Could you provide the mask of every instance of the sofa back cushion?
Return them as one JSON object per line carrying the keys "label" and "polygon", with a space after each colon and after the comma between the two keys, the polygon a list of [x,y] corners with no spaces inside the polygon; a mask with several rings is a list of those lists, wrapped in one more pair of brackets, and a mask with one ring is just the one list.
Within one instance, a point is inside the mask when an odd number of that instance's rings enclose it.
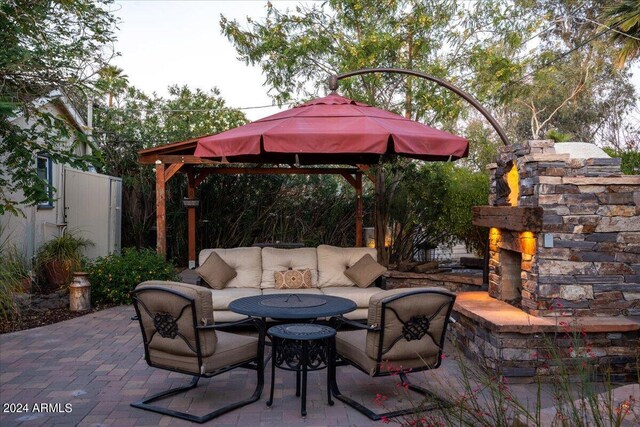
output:
{"label": "sofa back cushion", "polygon": [[262,265],[261,248],[257,247],[239,247],[241,248],[223,249],[205,249],[200,251],[199,258],[200,266],[204,263],[212,251],[217,253],[230,267],[236,271],[237,275],[226,284],[225,288],[255,288],[259,289],[262,277]]}
{"label": "sofa back cushion", "polygon": [[299,270],[310,269],[312,281],[311,287],[317,287],[318,279],[318,272],[316,248],[306,248],[284,249],[267,247],[262,249],[262,282],[260,286],[263,289],[271,289],[276,288],[274,274],[277,272],[291,269],[294,270]]}
{"label": "sofa back cushion", "polygon": [[344,248],[325,245],[320,245],[317,249],[318,275],[318,288],[326,287],[355,286],[354,282],[345,275],[344,271],[355,264],[365,255],[370,254],[375,260],[377,256],[376,249],[364,247]]}

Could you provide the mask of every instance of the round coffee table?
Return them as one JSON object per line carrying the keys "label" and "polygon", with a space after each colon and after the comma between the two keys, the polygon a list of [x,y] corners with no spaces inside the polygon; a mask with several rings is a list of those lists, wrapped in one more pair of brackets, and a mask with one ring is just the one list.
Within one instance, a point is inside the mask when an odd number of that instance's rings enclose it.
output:
{"label": "round coffee table", "polygon": [[245,297],[232,301],[229,305],[229,311],[254,317],[269,318],[280,320],[311,320],[321,317],[329,317],[354,311],[357,307],[354,301],[344,298],[324,295],[297,294],[293,292],[289,294],[275,294]]}
{"label": "round coffee table", "polygon": [[275,378],[275,367],[296,372],[296,397],[301,395],[301,413],[303,417],[307,415],[306,406],[307,372],[328,368],[327,385],[327,396],[329,405],[333,405],[331,394],[329,379],[335,366],[335,341],[336,329],[323,325],[304,323],[275,325],[266,332],[273,342],[273,355],[272,359],[270,396],[266,406],[271,406],[273,401]]}

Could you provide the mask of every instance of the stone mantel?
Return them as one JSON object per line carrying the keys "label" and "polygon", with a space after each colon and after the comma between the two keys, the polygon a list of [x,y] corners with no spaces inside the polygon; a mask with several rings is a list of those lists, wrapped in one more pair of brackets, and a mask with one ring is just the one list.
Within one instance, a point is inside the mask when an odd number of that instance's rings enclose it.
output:
{"label": "stone mantel", "polygon": [[543,208],[539,207],[492,206],[476,206],[472,208],[473,224],[477,226],[492,227],[514,231],[527,231],[536,232],[542,230]]}

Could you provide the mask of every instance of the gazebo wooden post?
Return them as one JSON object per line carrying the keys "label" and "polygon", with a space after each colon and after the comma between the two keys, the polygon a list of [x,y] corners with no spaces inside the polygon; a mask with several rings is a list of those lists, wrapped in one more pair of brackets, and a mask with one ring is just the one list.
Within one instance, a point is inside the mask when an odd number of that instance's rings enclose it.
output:
{"label": "gazebo wooden post", "polygon": [[166,191],[165,168],[165,164],[160,160],[156,160],[155,164],[156,168],[156,218],[157,240],[156,247],[157,245],[157,253],[166,258]]}
{"label": "gazebo wooden post", "polygon": [[362,173],[359,172],[355,174],[355,185],[354,185],[356,196],[355,229],[355,247],[363,247],[363,209],[362,186]]}
{"label": "gazebo wooden post", "polygon": [[[188,267],[191,269],[195,268],[196,264],[196,206],[188,206],[187,210],[188,212]],[[196,199],[196,180],[193,173],[189,172],[187,175],[188,180],[187,197],[190,199]]]}

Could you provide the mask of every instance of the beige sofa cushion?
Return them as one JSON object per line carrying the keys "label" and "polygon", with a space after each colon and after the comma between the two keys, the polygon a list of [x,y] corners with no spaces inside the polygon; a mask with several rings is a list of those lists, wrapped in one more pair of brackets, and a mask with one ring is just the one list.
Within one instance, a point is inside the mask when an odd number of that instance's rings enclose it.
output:
{"label": "beige sofa cushion", "polygon": [[200,266],[204,263],[212,251],[217,253],[230,267],[236,271],[237,275],[226,284],[226,288],[254,288],[259,289],[262,277],[262,265],[261,248],[257,247],[240,247],[242,248],[222,249],[205,249],[200,252],[199,257]]}
{"label": "beige sofa cushion", "polygon": [[237,299],[245,297],[262,295],[260,289],[248,288],[226,288],[221,290],[210,290],[214,310],[216,310],[216,316],[215,320],[219,322],[217,311],[222,310],[228,310],[229,303]]}
{"label": "beige sofa cushion", "polygon": [[267,247],[262,250],[262,282],[260,286],[263,289],[268,289],[275,288],[274,273],[290,269],[297,270],[310,269],[312,277],[312,287],[316,287],[318,282],[318,277],[317,256],[315,248],[303,248],[289,249],[271,248]]}
{"label": "beige sofa cushion", "polygon": [[355,286],[351,287],[326,287],[321,289],[322,293],[326,295],[346,298],[355,302],[358,308],[368,308],[371,296],[384,291],[377,287],[360,288]]}
{"label": "beige sofa cushion", "polygon": [[317,295],[323,295],[322,291],[317,288],[307,288],[291,290],[289,289],[277,289],[264,289],[262,292],[263,295],[274,295],[281,294],[285,295],[290,294],[296,294]]}
{"label": "beige sofa cushion", "polygon": [[322,288],[327,287],[352,287],[356,285],[344,273],[345,270],[352,266],[361,259],[364,255],[369,254],[375,259],[377,255],[375,248],[343,248],[326,245],[320,245],[317,249],[318,277],[318,287]]}

